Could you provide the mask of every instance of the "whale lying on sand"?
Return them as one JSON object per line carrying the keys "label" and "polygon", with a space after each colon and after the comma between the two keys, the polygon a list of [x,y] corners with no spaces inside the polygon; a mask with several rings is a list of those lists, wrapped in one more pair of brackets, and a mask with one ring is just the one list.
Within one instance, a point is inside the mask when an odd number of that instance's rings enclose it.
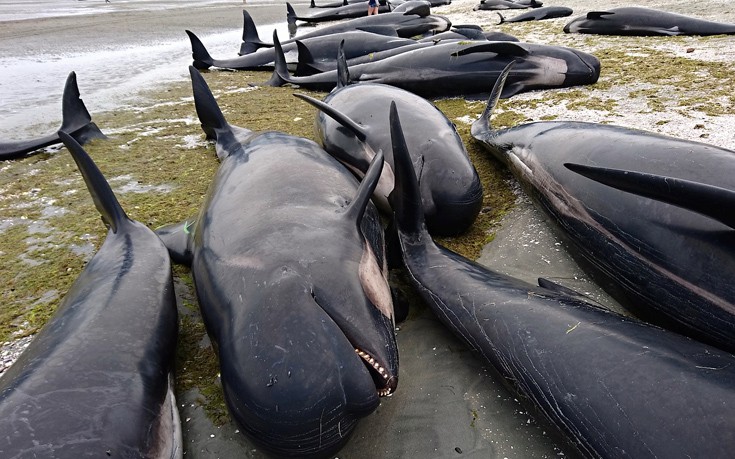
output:
{"label": "whale lying on sand", "polygon": [[[496,101],[491,97],[484,112],[471,128],[472,136],[481,142],[494,157],[505,163],[543,212],[549,215],[562,235],[572,243],[577,256],[603,287],[624,306],[646,320],[681,332],[731,352],[735,352],[735,242],[731,209],[735,208],[735,151],[714,146],[617,126],[580,122],[553,121],[528,123],[501,130],[493,129],[489,121]],[[619,186],[622,190],[611,187],[607,183]]]}
{"label": "whale lying on sand", "polygon": [[204,323],[219,355],[223,393],[232,417],[255,443],[278,456],[325,456],[335,452],[345,443],[359,419],[376,410],[381,396],[391,395],[398,385],[398,363],[392,300],[387,280],[383,231],[379,215],[370,200],[382,168],[383,154],[377,154],[361,185],[347,169],[312,141],[275,131],[257,132],[228,124],[200,72],[190,67],[196,109],[205,134],[216,141],[216,151],[221,163],[197,220],[157,230],[175,260],[190,265]]}
{"label": "whale lying on sand", "polygon": [[721,23],[653,9],[638,7],[624,7],[601,11],[590,12],[583,16],[577,17],[565,25],[564,31],[568,33],[580,33],[610,35],[627,35],[638,36],[661,35],[705,35],[735,34],[735,24]]}
{"label": "whale lying on sand", "polygon": [[170,259],[163,243],[146,225],[128,218],[99,170],[79,144],[69,135],[59,131],[59,136],[71,153],[81,172],[98,210],[109,229],[103,244],[72,285],[57,310],[14,364],[0,377],[0,457],[140,457],[181,458],[183,454],[181,427],[174,395],[173,375],[178,329],[177,313]]}
{"label": "whale lying on sand", "polygon": [[[92,121],[89,113],[80,96],[75,72],[71,72],[67,78],[62,98],[62,124],[59,130],[67,133],[82,145],[93,139],[103,139],[107,138]],[[7,160],[21,157],[29,153],[54,144],[61,143],[58,134],[54,133],[43,137],[20,141],[8,141],[0,142],[0,160]]]}

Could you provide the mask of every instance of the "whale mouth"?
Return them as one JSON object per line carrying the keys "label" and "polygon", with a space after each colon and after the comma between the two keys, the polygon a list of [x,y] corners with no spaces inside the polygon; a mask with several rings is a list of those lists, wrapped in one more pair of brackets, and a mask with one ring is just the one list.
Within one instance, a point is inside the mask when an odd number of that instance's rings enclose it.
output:
{"label": "whale mouth", "polygon": [[[366,352],[356,348],[355,349],[356,354],[364,361],[370,372],[376,384],[377,392],[380,397],[391,396],[395,388],[395,376],[391,376],[386,368],[381,365],[376,359]],[[379,384],[383,387],[377,387]]]}

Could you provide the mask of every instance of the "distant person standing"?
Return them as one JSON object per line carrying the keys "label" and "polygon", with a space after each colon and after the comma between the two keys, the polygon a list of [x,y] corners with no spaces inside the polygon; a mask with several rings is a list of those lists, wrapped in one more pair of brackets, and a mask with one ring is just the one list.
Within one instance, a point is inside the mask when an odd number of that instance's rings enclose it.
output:
{"label": "distant person standing", "polygon": [[378,13],[379,7],[378,0],[369,0],[368,3],[368,16],[371,15],[377,15]]}

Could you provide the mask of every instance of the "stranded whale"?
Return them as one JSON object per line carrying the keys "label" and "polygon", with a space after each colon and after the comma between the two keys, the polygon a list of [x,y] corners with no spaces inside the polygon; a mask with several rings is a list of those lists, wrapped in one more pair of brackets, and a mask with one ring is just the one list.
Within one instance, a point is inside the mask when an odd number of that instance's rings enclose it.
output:
{"label": "stranded whale", "polygon": [[396,188],[391,196],[402,257],[412,283],[442,322],[497,370],[509,385],[540,414],[556,426],[585,457],[614,458],[663,457],[727,457],[735,446],[735,433],[731,428],[735,419],[735,356],[691,339],[600,308],[547,282],[553,289],[542,288],[495,272],[434,243],[424,224],[418,187],[394,104],[390,114],[396,172]]}
{"label": "stranded whale", "polygon": [[60,131],[59,135],[71,153],[79,168],[95,203],[109,229],[103,244],[72,285],[57,310],[18,359],[0,379],[0,457],[138,457],[181,458],[183,453],[180,424],[173,389],[173,370],[176,351],[178,323],[170,260],[166,248],[155,234],[143,224],[128,218],[101,173],[83,149],[71,136]]}
{"label": "stranded whale", "polygon": [[[489,124],[496,101],[491,97],[483,114],[472,126],[472,134],[499,160],[505,163],[539,206],[573,244],[577,255],[609,293],[633,312],[649,321],[671,328],[731,352],[735,351],[735,244],[735,230],[725,222],[735,205],[735,152],[714,146],[617,126],[580,122],[553,121],[528,123],[496,131]],[[565,167],[565,163],[627,171],[643,189],[651,189],[670,177],[689,183],[676,190],[672,187],[662,196],[629,193],[589,179]],[[711,206],[711,198],[700,199],[702,186],[718,188],[719,205]],[[615,182],[615,172],[600,171],[597,175]]]}
{"label": "stranded whale", "polygon": [[391,295],[386,278],[383,232],[379,216],[370,199],[382,168],[383,154],[378,154],[361,185],[347,169],[312,141],[275,131],[257,132],[228,124],[201,74],[190,66],[196,110],[206,135],[216,141],[216,151],[221,163],[196,221],[163,228],[158,231],[175,259],[190,265],[203,319],[219,355],[223,391],[231,415],[256,444],[278,455],[301,456],[324,456],[340,449],[359,420],[377,408],[380,396],[392,394],[397,385],[398,362]]}
{"label": "stranded whale", "polygon": [[[106,137],[92,121],[89,113],[80,96],[75,72],[71,72],[67,78],[62,98],[62,123],[60,130],[67,133],[82,145],[93,139],[105,139]],[[5,160],[17,158],[29,153],[53,144],[62,143],[58,135],[54,133],[44,137],[21,141],[0,142],[0,160]]]}

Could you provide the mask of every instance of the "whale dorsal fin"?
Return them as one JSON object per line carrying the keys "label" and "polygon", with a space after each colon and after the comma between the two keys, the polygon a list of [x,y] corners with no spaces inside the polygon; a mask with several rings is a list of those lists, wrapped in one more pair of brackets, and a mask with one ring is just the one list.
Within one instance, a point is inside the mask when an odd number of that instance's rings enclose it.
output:
{"label": "whale dorsal fin", "polygon": [[202,70],[207,69],[213,65],[213,59],[200,39],[192,32],[188,30],[185,30],[190,40],[192,49],[193,65],[196,68]]}
{"label": "whale dorsal fin", "polygon": [[274,45],[263,42],[259,37],[255,23],[251,16],[247,11],[243,9],[243,27],[242,42],[240,50],[238,54],[240,55],[244,55],[252,53],[263,47],[271,47]]}
{"label": "whale dorsal fin", "polygon": [[58,132],[59,137],[70,152],[82,175],[96,207],[106,225],[116,234],[121,225],[130,220],[120,205],[108,183],[99,169],[87,153],[75,139],[63,131]]}
{"label": "whale dorsal fin", "polygon": [[322,70],[317,66],[315,66],[315,62],[310,50],[301,40],[295,40],[298,52],[298,57],[297,66],[295,70],[295,75],[300,76],[312,75],[316,73],[320,73]]}
{"label": "whale dorsal fin", "polygon": [[62,98],[62,123],[60,130],[67,133],[71,133],[87,124],[91,122],[91,116],[86,107],[81,99],[81,95],[79,91],[75,72],[70,72],[67,78]]}
{"label": "whale dorsal fin", "polygon": [[350,77],[349,69],[346,60],[344,49],[344,40],[341,40],[338,48],[337,61],[337,71],[338,77],[337,82],[336,89],[341,88],[347,86],[351,84]]}
{"label": "whale dorsal fin", "polygon": [[[410,153],[406,144],[395,101],[391,101],[389,117],[390,130],[393,152],[395,182],[394,187],[388,198],[394,213],[394,221],[399,232],[407,236],[418,237],[428,232],[425,223],[425,218],[419,185]],[[427,243],[432,240],[427,234],[424,239]]]}
{"label": "whale dorsal fin", "polygon": [[480,118],[471,125],[471,134],[476,137],[483,136],[485,132],[492,131],[490,120],[492,113],[495,108],[502,93],[507,77],[516,61],[512,61],[505,67],[499,76],[494,85],[486,106]]}
{"label": "whale dorsal fin", "polygon": [[264,85],[279,87],[287,83],[291,82],[291,76],[289,72],[283,50],[277,35],[277,30],[273,30],[274,54],[274,70],[271,77]]}
{"label": "whale dorsal fin", "polygon": [[286,2],[287,10],[287,23],[290,25],[295,25],[298,18],[294,9],[290,3]]}
{"label": "whale dorsal fin", "polygon": [[92,139],[105,139],[108,137],[103,134],[92,120],[90,115],[82,99],[79,91],[75,72],[71,71],[67,78],[62,98],[62,124],[59,130],[63,131],[71,135],[79,144],[84,144]]}
{"label": "whale dorsal fin", "polygon": [[581,165],[572,163],[565,163],[564,166],[577,173],[598,182],[617,189],[673,205],[707,216],[735,229],[735,191],[715,186],[687,180],[646,173],[624,170]]}

